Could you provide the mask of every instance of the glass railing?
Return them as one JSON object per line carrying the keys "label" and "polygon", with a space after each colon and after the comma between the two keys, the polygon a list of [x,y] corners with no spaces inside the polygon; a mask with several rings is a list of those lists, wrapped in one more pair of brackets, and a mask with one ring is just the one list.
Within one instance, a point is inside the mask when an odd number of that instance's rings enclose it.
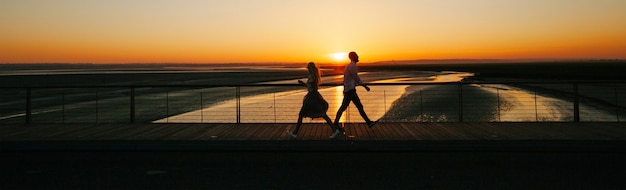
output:
{"label": "glass railing", "polygon": [[[308,92],[305,87],[292,84],[256,84],[252,85],[174,85],[152,86],[90,86],[0,87],[0,124],[31,123],[296,123],[304,95]],[[357,86],[357,92],[369,117],[382,122],[622,122],[626,120],[626,83],[622,82],[502,82],[498,83],[462,82],[440,83],[393,83],[370,83],[371,92]],[[319,91],[329,104],[328,116],[333,120],[336,116],[336,112],[343,98],[343,87],[329,84],[321,86]],[[352,103],[341,116],[341,122],[354,123],[364,122]],[[305,119],[305,122],[324,122],[317,119]]]}

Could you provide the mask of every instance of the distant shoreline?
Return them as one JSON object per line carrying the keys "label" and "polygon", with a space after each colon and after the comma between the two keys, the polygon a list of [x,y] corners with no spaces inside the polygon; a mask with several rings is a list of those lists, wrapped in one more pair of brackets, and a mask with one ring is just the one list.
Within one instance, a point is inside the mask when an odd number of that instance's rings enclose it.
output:
{"label": "distant shoreline", "polygon": [[360,70],[375,70],[379,71],[388,70],[411,70],[434,71],[447,71],[470,72],[476,74],[475,79],[486,78],[492,79],[509,78],[522,78],[530,80],[626,80],[626,60],[580,60],[540,61],[526,62],[522,61],[518,62],[499,62],[495,61],[491,62],[483,62],[477,61],[473,62],[469,61],[452,61],[444,63],[425,62],[412,62],[408,61],[396,62],[387,62],[379,64],[365,64],[360,66]]}
{"label": "distant shoreline", "polygon": [[[418,60],[388,61],[369,63],[359,63],[359,71],[405,71],[409,70],[422,71],[452,71],[476,73],[475,79],[486,78],[494,79],[505,78],[518,78],[544,80],[626,80],[626,60],[612,59],[582,60],[533,59],[529,60],[502,60],[480,59],[451,59],[449,60]],[[251,72],[255,71],[268,72],[299,71],[306,67],[304,63],[218,63],[196,64],[177,63],[123,64],[81,64],[77,63],[39,64],[0,64],[0,75],[13,75],[23,73],[43,73],[53,71],[60,74],[82,71],[142,73],[143,72],[222,72]],[[341,74],[346,63],[318,63],[322,69],[334,71],[328,74]]]}

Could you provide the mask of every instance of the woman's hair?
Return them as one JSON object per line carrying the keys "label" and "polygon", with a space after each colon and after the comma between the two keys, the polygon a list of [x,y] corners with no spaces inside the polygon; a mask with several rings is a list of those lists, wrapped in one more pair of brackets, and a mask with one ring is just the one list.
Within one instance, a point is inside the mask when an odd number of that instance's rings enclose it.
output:
{"label": "woman's hair", "polygon": [[321,80],[321,76],[322,74],[319,68],[316,66],[314,62],[309,62],[307,66],[308,70],[309,70],[309,74],[313,76],[316,81],[317,79],[317,83],[318,87],[320,85],[322,81]]}

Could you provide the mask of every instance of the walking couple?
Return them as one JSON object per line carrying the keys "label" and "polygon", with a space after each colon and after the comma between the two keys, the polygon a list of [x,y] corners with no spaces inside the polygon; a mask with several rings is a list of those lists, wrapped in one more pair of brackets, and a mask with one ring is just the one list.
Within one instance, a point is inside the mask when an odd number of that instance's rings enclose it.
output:
{"label": "walking couple", "polygon": [[304,99],[299,115],[297,124],[294,131],[287,131],[287,134],[294,138],[297,138],[297,134],[302,124],[302,120],[304,117],[317,118],[321,117],[325,119],[327,123],[335,132],[329,137],[334,139],[337,135],[345,133],[343,128],[339,125],[339,121],[343,113],[347,108],[350,102],[354,102],[360,114],[366,122],[367,126],[370,128],[374,127],[377,121],[371,121],[367,116],[363,108],[363,106],[356,92],[356,86],[359,85],[363,86],[367,91],[371,91],[369,87],[363,83],[358,75],[358,70],[356,64],[359,61],[358,56],[355,52],[351,52],[348,54],[351,61],[345,68],[343,81],[344,89],[343,91],[344,97],[341,105],[337,112],[335,119],[333,124],[326,113],[328,109],[328,104],[318,91],[318,87],[321,83],[321,78],[319,68],[312,62],[308,63],[307,67],[309,74],[308,79],[306,83],[298,79],[299,83],[307,86],[308,92]]}

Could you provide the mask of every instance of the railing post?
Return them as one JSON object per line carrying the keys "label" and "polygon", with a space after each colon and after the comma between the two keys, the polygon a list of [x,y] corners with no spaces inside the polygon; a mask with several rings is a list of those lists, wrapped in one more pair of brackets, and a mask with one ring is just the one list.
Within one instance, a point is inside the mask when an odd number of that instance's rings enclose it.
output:
{"label": "railing post", "polygon": [[30,124],[32,120],[31,118],[32,108],[31,106],[32,90],[31,88],[27,88],[26,91],[26,105],[25,112],[26,110],[25,118],[25,122],[26,124]]}
{"label": "railing post", "polygon": [[241,102],[240,98],[240,86],[237,86],[236,89],[236,119],[236,123],[239,124],[241,123],[241,111],[240,106]]}
{"label": "railing post", "polygon": [[463,112],[462,89],[462,83],[460,82],[456,84],[458,84],[458,108],[459,122],[463,122]]}
{"label": "railing post", "polygon": [[619,117],[620,108],[619,103],[619,99],[617,95],[618,95],[617,90],[617,84],[615,87],[615,116],[617,117],[617,121],[618,123],[620,122]]}
{"label": "railing post", "polygon": [[383,101],[384,109],[384,113],[387,113],[386,97],[386,92],[384,89],[383,94]]}
{"label": "railing post", "polygon": [[537,101],[537,93],[538,92],[534,91],[534,107],[536,119],[536,122],[538,122],[538,116]]}
{"label": "railing post", "polygon": [[131,86],[130,89],[130,123],[134,123],[136,122],[135,113],[136,112],[135,107],[135,87]]}
{"label": "railing post", "polygon": [[276,92],[273,92],[273,107],[274,123],[278,122],[277,121],[276,106]]}
{"label": "railing post", "polygon": [[497,104],[497,108],[498,122],[501,122],[501,108],[500,103],[499,88],[496,88]]}
{"label": "railing post", "polygon": [[615,100],[616,110],[616,114],[617,122],[620,122],[620,108],[618,94],[618,89],[617,85],[614,89]]}
{"label": "railing post", "polygon": [[96,100],[95,101],[95,110],[96,122],[97,124],[99,120],[99,116],[98,103],[98,98],[99,98],[98,94],[98,90],[96,90],[95,95]]}
{"label": "railing post", "polygon": [[579,106],[579,95],[578,86],[578,82],[574,82],[573,84],[574,106],[574,122],[580,122],[580,116],[579,111],[580,113]]}
{"label": "railing post", "polygon": [[203,94],[204,93],[200,92],[200,113],[201,117],[200,119],[200,123],[204,123],[204,116],[203,112],[204,106],[203,107],[204,101]]}
{"label": "railing post", "polygon": [[166,123],[169,123],[169,117],[170,119],[169,110],[169,89],[165,92],[166,98],[165,96],[166,100]]}
{"label": "railing post", "polygon": [[418,118],[420,118],[420,121],[423,122],[424,122],[423,106],[423,90],[421,90],[419,91],[420,95],[420,104],[419,102],[420,108],[420,114]]}
{"label": "railing post", "polygon": [[65,91],[63,91],[62,94],[62,123],[65,123]]}

